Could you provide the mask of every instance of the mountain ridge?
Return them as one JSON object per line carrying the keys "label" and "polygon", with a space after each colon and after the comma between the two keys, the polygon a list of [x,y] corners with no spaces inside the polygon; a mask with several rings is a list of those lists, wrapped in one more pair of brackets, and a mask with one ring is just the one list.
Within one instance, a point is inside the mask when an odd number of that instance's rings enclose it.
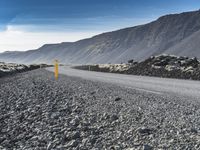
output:
{"label": "mountain ridge", "polygon": [[[192,56],[196,56],[200,58],[200,51],[196,48],[200,47],[198,40],[194,40],[200,38],[200,10],[197,11],[185,12],[178,14],[171,14],[160,17],[156,20],[146,24],[104,33],[94,36],[90,38],[84,39],[74,42],[64,42],[56,44],[46,44],[41,47],[37,49],[23,52],[18,52],[0,53],[0,60],[8,62],[9,61],[20,63],[51,63],[55,59],[59,59],[63,63],[81,64],[94,63],[116,63],[127,62],[127,60],[132,59],[139,61],[143,60],[150,56],[164,53],[180,55]],[[182,53],[181,48],[184,48],[184,53]],[[184,43],[189,43],[193,46],[187,46],[189,45]],[[189,38],[192,36],[194,38]]]}

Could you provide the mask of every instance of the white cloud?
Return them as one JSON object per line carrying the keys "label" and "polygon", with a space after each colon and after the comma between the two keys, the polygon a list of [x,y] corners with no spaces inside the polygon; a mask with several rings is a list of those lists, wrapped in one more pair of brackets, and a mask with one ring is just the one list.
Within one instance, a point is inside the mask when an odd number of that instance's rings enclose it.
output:
{"label": "white cloud", "polygon": [[34,49],[38,48],[43,45],[49,43],[50,43],[71,42],[86,38],[93,36],[102,32],[96,32],[98,31],[92,32],[87,31],[81,32],[72,32],[68,31],[60,32],[32,32],[24,30],[21,27],[9,25],[7,27],[7,30],[0,32],[0,52],[6,51],[10,51],[21,50],[19,51]]}
{"label": "white cloud", "polygon": [[97,20],[98,24],[87,26],[87,29],[85,25],[76,26],[75,24],[73,28],[73,26],[61,25],[46,25],[48,26],[42,25],[39,26],[35,25],[8,25],[5,31],[1,31],[0,34],[0,52],[7,51],[22,51],[27,50],[36,49],[40,47],[45,44],[53,43],[68,42],[72,42],[86,38],[88,38],[101,33],[119,29],[123,27],[128,27],[141,24],[146,23],[150,21],[156,17],[146,18],[120,18],[116,16],[112,16],[112,20],[107,17],[87,18],[90,20]]}

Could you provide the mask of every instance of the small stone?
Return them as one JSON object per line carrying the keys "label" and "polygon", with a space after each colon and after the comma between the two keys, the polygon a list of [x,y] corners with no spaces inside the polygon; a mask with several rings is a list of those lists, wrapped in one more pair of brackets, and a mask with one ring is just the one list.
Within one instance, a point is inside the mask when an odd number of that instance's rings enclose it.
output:
{"label": "small stone", "polygon": [[88,138],[88,142],[92,144],[90,145],[94,145],[96,143],[97,139],[95,136],[91,136]]}
{"label": "small stone", "polygon": [[148,134],[152,134],[153,130],[145,127],[141,127],[143,128],[139,128],[138,131],[140,134],[144,135],[145,134],[150,135]]}
{"label": "small stone", "polygon": [[74,126],[78,126],[79,124],[79,119],[76,115],[76,117],[70,121],[70,125],[71,124]]}
{"label": "small stone", "polygon": [[191,128],[191,132],[197,134],[198,132],[195,128]]}
{"label": "small stone", "polygon": [[122,98],[119,97],[115,98],[115,101],[120,101],[121,99]]}
{"label": "small stone", "polygon": [[58,119],[60,115],[60,112],[55,112],[51,114],[51,119]]}
{"label": "small stone", "polygon": [[112,145],[114,146],[110,146],[109,150],[120,150],[121,149],[120,146],[116,145]]}
{"label": "small stone", "polygon": [[146,143],[143,147],[143,150],[153,150],[153,147],[147,144]]}
{"label": "small stone", "polygon": [[78,141],[77,140],[73,140],[69,142],[68,146],[72,147],[76,147],[78,145]]}
{"label": "small stone", "polygon": [[50,142],[47,146],[47,150],[49,150],[53,148],[53,143]]}
{"label": "small stone", "polygon": [[78,132],[74,132],[72,135],[72,139],[75,139],[80,138],[80,133]]}
{"label": "small stone", "polygon": [[89,94],[93,95],[97,92],[93,91]]}
{"label": "small stone", "polygon": [[119,117],[116,115],[112,115],[111,117],[111,121],[114,121],[118,119]]}
{"label": "small stone", "polygon": [[174,139],[169,140],[169,143],[173,143],[174,141]]}

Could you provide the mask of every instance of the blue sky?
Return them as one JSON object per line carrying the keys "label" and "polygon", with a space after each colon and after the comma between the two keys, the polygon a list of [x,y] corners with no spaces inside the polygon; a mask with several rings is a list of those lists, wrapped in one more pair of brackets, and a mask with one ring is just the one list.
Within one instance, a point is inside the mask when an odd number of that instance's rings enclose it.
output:
{"label": "blue sky", "polygon": [[38,48],[45,43],[54,43],[66,41],[75,41],[83,38],[90,37],[96,34],[104,32],[141,24],[149,22],[156,19],[160,16],[172,13],[179,13],[179,12],[196,10],[200,9],[200,0],[128,0],[0,0],[0,51],[13,50],[22,50]]}

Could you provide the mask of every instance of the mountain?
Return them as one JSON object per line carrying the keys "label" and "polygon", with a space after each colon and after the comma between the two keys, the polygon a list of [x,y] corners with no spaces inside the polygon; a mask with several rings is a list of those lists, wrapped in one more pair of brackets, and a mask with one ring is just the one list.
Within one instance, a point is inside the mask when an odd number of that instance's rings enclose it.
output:
{"label": "mountain", "polygon": [[45,45],[40,48],[35,50],[31,50],[24,52],[5,52],[0,54],[0,61],[23,63],[51,63],[54,59],[58,59],[63,63],[84,64],[89,63],[115,63],[126,62],[130,59],[134,59],[140,61],[145,59],[152,55],[156,55],[164,53],[170,54],[183,55],[192,57],[195,56],[200,58],[200,11],[194,11],[192,12],[186,12],[179,14],[172,14],[160,17],[157,20],[147,24],[123,29],[116,31],[105,33],[86,39],[75,42],[68,42],[56,44],[49,44]]}

